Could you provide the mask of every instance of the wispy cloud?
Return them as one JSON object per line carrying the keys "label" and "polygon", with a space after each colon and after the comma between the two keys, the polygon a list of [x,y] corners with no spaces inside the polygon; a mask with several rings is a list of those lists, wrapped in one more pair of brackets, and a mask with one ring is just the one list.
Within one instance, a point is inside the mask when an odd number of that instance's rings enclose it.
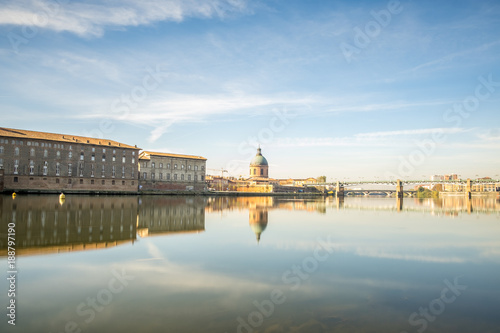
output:
{"label": "wispy cloud", "polygon": [[11,25],[32,26],[60,32],[65,31],[87,37],[99,37],[103,35],[106,28],[121,28],[129,26],[146,25],[162,21],[170,21],[179,22],[188,17],[213,18],[214,17],[223,18],[232,13],[241,13],[249,10],[245,0],[149,0],[137,2],[132,0],[120,1],[109,1],[101,3],[83,3],[73,2],[62,4],[40,0],[22,0],[20,1],[7,1],[0,8],[0,25]]}
{"label": "wispy cloud", "polygon": [[[315,137],[285,138],[280,138],[276,139],[276,145],[280,147],[314,147],[337,146],[377,146],[395,146],[399,145],[402,139],[407,138],[411,139],[423,135],[431,135],[435,133],[444,134],[455,134],[470,131],[462,128],[429,128],[427,129],[415,129],[409,130],[387,131],[359,133],[349,137],[325,137],[319,138]],[[394,140],[395,137],[399,137],[400,140]]]}
{"label": "wispy cloud", "polygon": [[427,129],[419,129],[405,130],[391,131],[373,132],[356,134],[356,137],[361,138],[378,138],[385,137],[404,136],[430,134],[438,133],[443,134],[453,134],[460,133],[466,130],[462,128],[429,128]]}

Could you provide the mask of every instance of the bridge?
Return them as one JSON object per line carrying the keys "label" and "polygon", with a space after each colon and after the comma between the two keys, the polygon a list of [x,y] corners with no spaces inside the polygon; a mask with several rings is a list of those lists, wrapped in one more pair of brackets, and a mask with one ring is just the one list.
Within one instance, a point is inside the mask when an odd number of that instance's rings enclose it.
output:
{"label": "bridge", "polygon": [[[404,186],[409,185],[429,184],[431,187],[439,184],[444,185],[460,185],[458,192],[462,192],[470,197],[472,196],[472,192],[480,192],[484,191],[484,186],[489,184],[489,190],[491,191],[500,192],[500,180],[488,179],[479,179],[472,181],[471,179],[463,180],[445,180],[439,181],[417,180],[401,180],[378,180],[356,181],[338,181],[335,183],[327,183],[305,184],[305,186],[310,186],[323,188],[324,191],[330,190],[333,195],[333,187],[335,187],[335,194],[338,196],[351,195],[361,195],[365,196],[374,195],[380,195],[391,196],[395,193],[397,197],[402,197],[405,195],[412,196],[418,192],[415,190],[404,190]],[[361,189],[357,188],[349,189],[349,187],[364,185],[368,185],[376,185],[395,186],[395,190],[389,189]],[[477,188],[478,184],[481,188]]]}

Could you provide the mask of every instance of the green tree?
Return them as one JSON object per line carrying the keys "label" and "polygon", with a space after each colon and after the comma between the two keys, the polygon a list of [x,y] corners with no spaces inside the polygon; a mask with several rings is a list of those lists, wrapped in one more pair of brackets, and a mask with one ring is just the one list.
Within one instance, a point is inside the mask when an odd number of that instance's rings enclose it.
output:
{"label": "green tree", "polygon": [[326,176],[320,176],[315,179],[320,183],[326,183]]}

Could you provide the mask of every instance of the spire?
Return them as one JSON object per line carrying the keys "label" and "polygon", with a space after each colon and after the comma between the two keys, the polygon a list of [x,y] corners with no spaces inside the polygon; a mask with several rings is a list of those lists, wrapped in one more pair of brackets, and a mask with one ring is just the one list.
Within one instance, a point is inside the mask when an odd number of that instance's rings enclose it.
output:
{"label": "spire", "polygon": [[257,155],[262,155],[261,152],[261,148],[259,143],[257,151]]}

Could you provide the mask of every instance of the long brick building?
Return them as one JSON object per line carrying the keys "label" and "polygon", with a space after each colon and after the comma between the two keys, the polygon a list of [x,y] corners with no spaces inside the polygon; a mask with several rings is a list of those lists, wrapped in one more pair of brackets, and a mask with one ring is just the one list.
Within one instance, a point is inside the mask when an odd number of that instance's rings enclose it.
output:
{"label": "long brick building", "polygon": [[144,151],[139,155],[140,181],[140,189],[143,191],[202,191],[206,189],[205,179],[206,171],[206,158],[199,156]]}
{"label": "long brick building", "polygon": [[76,192],[138,192],[138,181],[137,176],[138,168],[139,148],[111,140],[85,137],[6,128],[0,128],[0,191],[53,191]]}

